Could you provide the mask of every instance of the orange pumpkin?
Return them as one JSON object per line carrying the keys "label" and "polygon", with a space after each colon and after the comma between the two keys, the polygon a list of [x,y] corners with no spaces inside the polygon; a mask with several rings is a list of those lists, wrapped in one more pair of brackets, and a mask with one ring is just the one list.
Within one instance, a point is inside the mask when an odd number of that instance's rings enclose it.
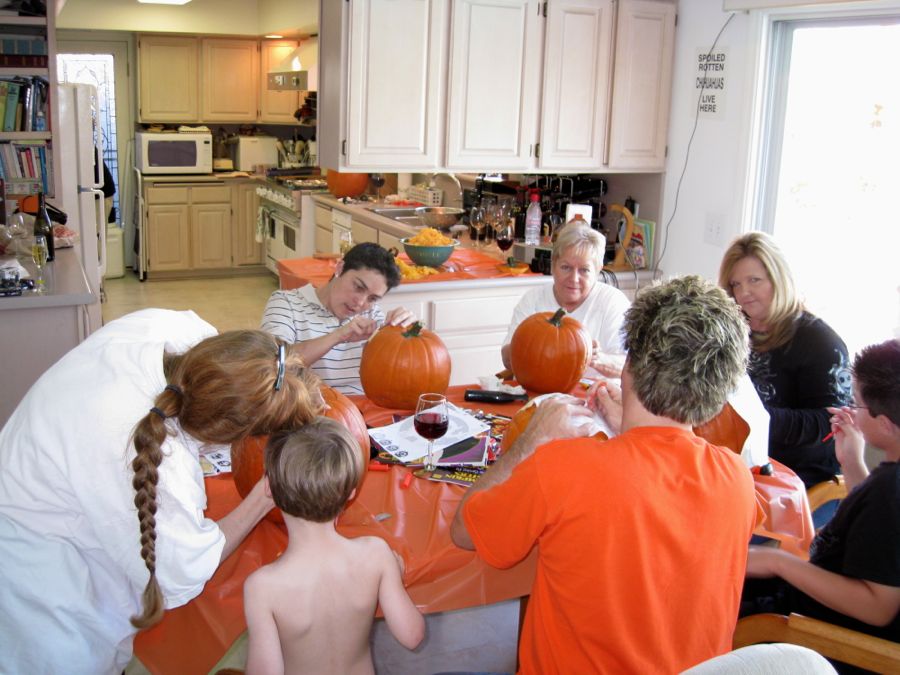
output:
{"label": "orange pumpkin", "polygon": [[445,393],[449,384],[451,368],[450,355],[442,340],[433,332],[423,328],[419,321],[406,328],[395,326],[385,326],[368,341],[362,353],[360,369],[361,384],[367,397],[377,405],[388,408],[414,410],[421,393]]}
{"label": "orange pumpkin", "polygon": [[694,433],[715,445],[729,448],[737,454],[741,454],[746,440],[750,432],[749,425],[734,409],[727,401],[722,410],[711,420],[701,425],[693,427]]}
{"label": "orange pumpkin", "polygon": [[328,169],[326,177],[326,183],[329,190],[333,196],[337,198],[350,197],[356,197],[365,192],[368,186],[369,179],[369,175],[365,173],[342,173]]}
{"label": "orange pumpkin", "polygon": [[555,313],[545,312],[534,314],[523,321],[516,330],[510,343],[510,357],[512,370],[518,383],[528,390],[543,393],[561,392],[566,393],[572,390],[582,376],[591,354],[591,341],[579,322],[566,314],[565,310],[560,309]]}
{"label": "orange pumpkin", "polygon": [[[245,497],[264,474],[264,453],[269,436],[252,436],[232,444],[232,471],[235,485],[241,497]],[[359,443],[365,462],[369,461],[370,441],[364,418],[359,410],[351,400],[336,390],[323,385],[321,392],[323,398],[328,407],[323,411],[324,415],[345,425]],[[281,513],[277,508],[268,513],[267,519],[278,524],[284,523]]]}
{"label": "orange pumpkin", "polygon": [[[501,440],[500,447],[501,452],[507,451],[528,425],[538,407],[539,402],[537,398],[531,401],[513,415],[507,427]],[[608,436],[603,432],[599,431],[592,437],[602,440],[608,440]]]}

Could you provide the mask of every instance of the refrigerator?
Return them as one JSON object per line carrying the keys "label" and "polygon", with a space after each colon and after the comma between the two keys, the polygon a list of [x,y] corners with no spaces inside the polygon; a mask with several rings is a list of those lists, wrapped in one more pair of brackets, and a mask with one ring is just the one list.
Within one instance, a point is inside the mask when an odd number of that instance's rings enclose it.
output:
{"label": "refrigerator", "polygon": [[102,326],[101,304],[102,284],[106,269],[106,223],[103,192],[102,141],[96,87],[86,84],[60,84],[58,88],[59,118],[53,141],[59,145],[59,182],[53,199],[48,200],[68,215],[67,226],[79,234],[75,248],[90,287],[97,301],[88,306],[88,334]]}

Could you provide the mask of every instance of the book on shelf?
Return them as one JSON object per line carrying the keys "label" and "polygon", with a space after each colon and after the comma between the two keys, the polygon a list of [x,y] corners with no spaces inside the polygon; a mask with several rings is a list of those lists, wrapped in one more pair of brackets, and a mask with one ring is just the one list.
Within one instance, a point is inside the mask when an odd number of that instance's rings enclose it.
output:
{"label": "book on shelf", "polygon": [[11,186],[10,190],[17,190],[11,194],[30,194],[36,192],[52,193],[53,184],[52,169],[52,153],[48,152],[49,146],[48,142],[44,140],[17,140],[0,143],[0,176]]}
{"label": "book on shelf", "polygon": [[6,101],[6,107],[3,124],[3,132],[16,131],[15,119],[21,85],[17,82],[9,80]]}
{"label": "book on shelf", "polygon": [[48,80],[42,76],[24,77],[16,77],[0,78],[0,123],[4,132],[43,130],[36,123],[38,118],[47,119],[47,113],[49,86]]}

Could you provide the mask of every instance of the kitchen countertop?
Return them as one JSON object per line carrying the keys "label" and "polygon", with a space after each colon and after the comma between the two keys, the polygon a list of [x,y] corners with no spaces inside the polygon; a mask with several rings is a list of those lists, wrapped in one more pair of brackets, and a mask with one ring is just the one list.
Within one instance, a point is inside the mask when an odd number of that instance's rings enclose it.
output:
{"label": "kitchen countertop", "polygon": [[142,174],[141,178],[143,182],[168,183],[216,183],[229,181],[248,180],[256,180],[263,184],[267,177],[245,172],[224,172],[216,174],[190,174],[164,175]]}
{"label": "kitchen countertop", "polygon": [[[0,311],[86,305],[99,301],[90,289],[81,264],[73,247],[57,250],[54,262],[48,263],[43,275],[45,283],[45,292],[41,294],[26,290],[21,296],[9,297],[0,297]],[[34,279],[36,277],[33,262],[27,261],[22,263]]]}
{"label": "kitchen countertop", "polygon": [[[355,220],[399,238],[412,236],[418,232],[418,228],[401,223],[387,217],[374,213],[371,209],[392,206],[381,202],[359,202],[347,204],[327,193],[313,195],[312,200],[321,206],[350,213]],[[640,269],[642,270],[609,272],[615,276],[615,286],[625,291],[634,291],[647,285],[654,279],[652,270]],[[496,246],[489,246],[479,251],[496,258],[500,262],[505,261],[507,256],[501,255]],[[460,249],[475,249],[475,243],[466,236],[460,237]],[[516,277],[503,277],[489,281],[490,284],[515,282]]]}

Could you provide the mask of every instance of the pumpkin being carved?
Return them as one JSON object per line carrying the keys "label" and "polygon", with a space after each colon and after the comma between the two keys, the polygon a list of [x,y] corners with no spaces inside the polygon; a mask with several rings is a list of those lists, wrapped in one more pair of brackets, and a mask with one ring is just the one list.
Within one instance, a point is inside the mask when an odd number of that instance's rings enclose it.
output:
{"label": "pumpkin being carved", "polygon": [[367,343],[362,354],[360,369],[361,384],[366,395],[370,400],[381,407],[414,410],[421,393],[445,393],[449,384],[451,368],[451,359],[448,351],[442,340],[433,332],[423,328],[419,321],[406,328],[397,326],[384,326]]}
{"label": "pumpkin being carved", "polygon": [[[269,436],[252,436],[232,444],[232,469],[235,485],[241,497],[246,497],[264,473],[264,453]],[[370,441],[364,419],[359,410],[351,400],[339,392],[325,385],[320,390],[327,407],[321,414],[345,425],[358,442],[366,464],[369,459]],[[283,518],[280,511],[276,508],[267,515],[268,519],[278,524],[283,524]]]}
{"label": "pumpkin being carved", "polygon": [[540,393],[570,392],[582,376],[591,354],[591,341],[579,322],[573,318],[565,315],[565,310],[559,309],[556,313],[546,312],[537,313],[525,319],[517,328],[510,343],[510,356],[511,368],[518,383],[528,390]]}
{"label": "pumpkin being carved", "polygon": [[[559,395],[557,394],[547,394],[533,398],[523,407],[516,412],[511,419],[505,431],[501,440],[500,447],[501,452],[507,451],[528,425],[539,405],[544,399]],[[603,431],[598,431],[592,435],[599,440],[608,440],[608,435]]]}

